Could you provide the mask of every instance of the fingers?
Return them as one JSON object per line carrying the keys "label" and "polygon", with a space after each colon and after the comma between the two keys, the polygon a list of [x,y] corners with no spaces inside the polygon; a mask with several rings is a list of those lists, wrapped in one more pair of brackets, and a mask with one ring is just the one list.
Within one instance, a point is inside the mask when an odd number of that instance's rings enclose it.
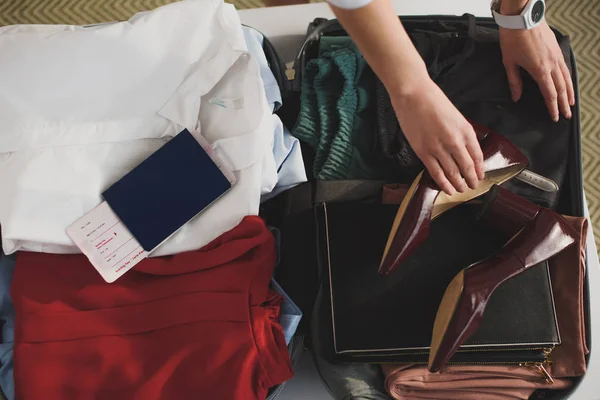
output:
{"label": "fingers", "polygon": [[480,144],[477,140],[476,137],[472,137],[471,139],[467,141],[466,145],[466,149],[474,163],[477,176],[479,180],[483,180],[485,176],[485,170],[484,159]]}
{"label": "fingers", "polygon": [[476,189],[479,179],[475,166],[474,160],[473,159],[467,150],[466,146],[453,153],[453,157],[460,170],[461,173],[469,188]]}
{"label": "fingers", "polygon": [[555,85],[554,81],[550,72],[546,73],[542,73],[535,76],[534,77],[539,86],[546,103],[548,110],[553,121],[557,122],[559,118],[558,103],[558,94]]}
{"label": "fingers", "polygon": [[515,63],[511,64],[505,65],[505,67],[507,74],[508,81],[511,93],[511,97],[514,102],[517,102],[520,98],[522,94],[523,86],[522,79],[519,66]]}
{"label": "fingers", "polygon": [[539,86],[546,103],[549,112],[552,119],[557,122],[559,118],[559,111],[564,117],[569,119],[572,115],[570,106],[574,105],[575,99],[573,84],[567,67],[562,58],[554,67],[546,72],[541,73],[534,77]]}
{"label": "fingers", "polygon": [[439,151],[435,156],[440,164],[447,179],[458,192],[463,192],[468,189],[468,188],[461,174],[461,170],[459,168],[451,153],[444,151]]}
{"label": "fingers", "polygon": [[477,138],[471,126],[467,125],[469,130],[464,134],[455,136],[453,140],[445,143],[441,142],[433,148],[429,156],[423,160],[429,172],[429,173],[443,191],[450,195],[455,191],[464,192],[469,189],[475,189],[480,181],[485,175],[483,155]]}
{"label": "fingers", "polygon": [[565,59],[560,59],[559,66],[565,82],[567,87],[567,93],[569,105],[571,106],[575,105],[575,96],[573,84],[570,72],[564,60]]}
{"label": "fingers", "polygon": [[422,160],[429,173],[434,180],[437,184],[446,194],[451,195],[455,192],[453,185],[449,182],[442,168],[436,158],[431,156],[427,156]]}
{"label": "fingers", "polygon": [[567,91],[565,80],[563,75],[559,68],[557,68],[552,71],[552,76],[557,94],[558,105],[561,113],[567,119],[571,118],[571,113]]}

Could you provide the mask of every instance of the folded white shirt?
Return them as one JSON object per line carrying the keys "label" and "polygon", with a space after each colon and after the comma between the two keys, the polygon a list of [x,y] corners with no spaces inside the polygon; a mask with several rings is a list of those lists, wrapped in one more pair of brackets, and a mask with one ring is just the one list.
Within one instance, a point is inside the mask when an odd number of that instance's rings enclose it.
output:
{"label": "folded white shirt", "polygon": [[238,224],[244,216],[258,213],[261,191],[271,190],[278,180],[273,153],[273,125],[257,63],[247,51],[238,15],[233,6],[214,0],[186,0],[136,15],[126,22],[90,27],[25,25],[0,28],[0,220],[3,250],[8,254],[18,250],[58,253],[79,253],[65,232],[67,226],[102,202],[101,193],[183,129],[198,129],[236,174],[237,182],[234,188],[180,230],[151,255],[157,256],[197,249]]}

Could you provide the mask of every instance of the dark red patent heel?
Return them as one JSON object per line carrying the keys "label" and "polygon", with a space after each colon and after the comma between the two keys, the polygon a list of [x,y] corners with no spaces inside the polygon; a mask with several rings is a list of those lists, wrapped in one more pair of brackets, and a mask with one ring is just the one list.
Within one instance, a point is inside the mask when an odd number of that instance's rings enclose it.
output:
{"label": "dark red patent heel", "polygon": [[484,157],[486,175],[484,180],[480,181],[477,188],[468,190],[462,193],[456,193],[450,196],[440,190],[437,185],[426,171],[421,172],[410,187],[404,199],[400,205],[390,232],[379,269],[380,274],[387,275],[397,268],[411,253],[427,239],[431,221],[447,211],[458,205],[471,200],[487,192],[496,184],[500,184],[512,178],[524,170],[528,164],[527,158],[510,142],[499,134],[490,131],[485,128],[474,125],[475,130],[479,137]]}
{"label": "dark red patent heel", "polygon": [[[526,270],[530,267],[550,258],[575,243],[577,234],[563,217],[553,211],[539,207],[511,193],[496,189],[495,197],[489,204],[489,216],[486,211],[483,216],[487,222],[500,227],[505,232],[517,232],[501,251],[495,255],[472,265],[458,273],[448,286],[438,309],[434,325],[429,361],[429,370],[434,373],[444,366],[464,342],[478,329],[488,301],[495,290],[504,282]],[[526,224],[523,228],[519,230],[519,224]],[[504,219],[512,223],[500,222]]]}
{"label": "dark red patent heel", "polygon": [[531,221],[535,218],[540,209],[539,206],[512,192],[497,185],[495,185],[483,198],[483,204],[480,212],[477,218],[481,224],[488,226],[497,232],[503,233],[508,237],[514,236]]}

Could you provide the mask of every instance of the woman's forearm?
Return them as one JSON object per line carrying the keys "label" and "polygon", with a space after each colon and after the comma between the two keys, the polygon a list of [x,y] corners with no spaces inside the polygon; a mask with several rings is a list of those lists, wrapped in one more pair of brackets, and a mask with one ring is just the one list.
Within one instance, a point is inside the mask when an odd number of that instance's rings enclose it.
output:
{"label": "woman's forearm", "polygon": [[373,0],[369,5],[356,9],[342,9],[331,5],[332,10],[344,28],[349,33],[371,67],[386,87],[388,91],[396,96],[409,95],[417,91],[422,79],[429,79],[424,62],[415,48],[395,13],[390,0]]}
{"label": "woman's forearm", "polygon": [[521,13],[529,0],[502,0],[500,7],[500,13],[504,15],[517,15]]}

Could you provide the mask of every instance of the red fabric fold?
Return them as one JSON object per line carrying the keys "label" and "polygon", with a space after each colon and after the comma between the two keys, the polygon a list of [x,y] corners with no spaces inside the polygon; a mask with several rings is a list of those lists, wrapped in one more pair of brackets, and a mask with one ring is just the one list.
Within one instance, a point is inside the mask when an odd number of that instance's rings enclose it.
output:
{"label": "red fabric fold", "polygon": [[252,321],[255,334],[254,338],[257,349],[260,355],[260,359],[266,378],[264,381],[267,388],[274,386],[289,378],[286,370],[281,368],[278,354],[280,348],[286,348],[285,338],[283,329],[278,322],[280,311],[280,306],[283,300],[281,296],[275,292],[270,291],[269,296],[265,303],[260,307],[255,306],[251,307]]}
{"label": "red fabric fold", "polygon": [[80,339],[111,335],[126,335],[146,332],[199,321],[224,321],[245,323],[247,319],[248,307],[247,302],[238,294],[199,292],[134,305],[92,310],[37,314],[28,314],[22,319],[20,340],[25,343],[37,343]]}
{"label": "red fabric fold", "polygon": [[292,374],[283,332],[276,320],[281,299],[267,288],[276,260],[275,241],[260,217],[246,217],[241,224],[198,251],[167,257],[147,259],[112,284],[105,283],[83,255],[55,255],[36,253],[19,253],[11,290],[16,311],[15,332],[15,378],[16,396],[20,399],[77,399],[144,400],[202,398],[219,399],[264,399],[268,388],[290,378]]}

